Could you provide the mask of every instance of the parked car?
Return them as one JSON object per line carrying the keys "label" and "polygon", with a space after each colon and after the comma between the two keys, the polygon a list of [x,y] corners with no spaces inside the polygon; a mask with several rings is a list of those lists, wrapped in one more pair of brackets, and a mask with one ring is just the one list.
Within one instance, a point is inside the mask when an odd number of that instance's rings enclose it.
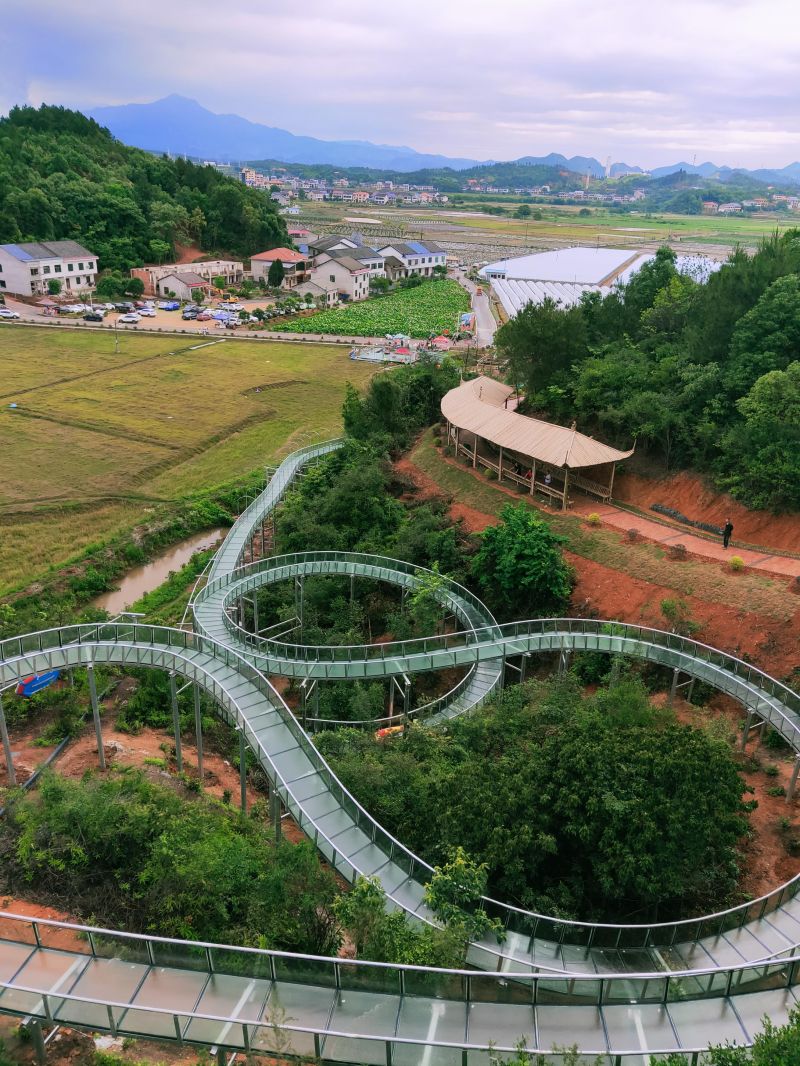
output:
{"label": "parked car", "polygon": [[86,312],[83,316],[84,321],[97,322],[102,322],[104,319],[104,315],[102,311],[97,310]]}
{"label": "parked car", "polygon": [[188,308],[183,311],[182,315],[182,319],[189,321],[197,318],[199,314],[198,308]]}
{"label": "parked car", "polygon": [[180,303],[177,301],[164,301],[158,304],[160,309],[168,311],[172,311],[180,309]]}
{"label": "parked car", "polygon": [[156,312],[151,306],[145,306],[138,309],[137,314],[142,317],[156,317]]}
{"label": "parked car", "polygon": [[122,313],[133,313],[135,309],[133,304],[129,302],[119,302],[114,304],[114,309]]}
{"label": "parked car", "polygon": [[2,307],[0,310],[0,318],[7,319],[19,319],[20,317],[19,313],[8,308]]}
{"label": "parked car", "polygon": [[127,313],[119,316],[118,321],[119,323],[130,324],[135,324],[139,322],[140,318],[139,314],[135,313]]}
{"label": "parked car", "polygon": [[197,314],[196,321],[204,321],[202,322],[213,320],[214,316],[210,311],[205,310]]}

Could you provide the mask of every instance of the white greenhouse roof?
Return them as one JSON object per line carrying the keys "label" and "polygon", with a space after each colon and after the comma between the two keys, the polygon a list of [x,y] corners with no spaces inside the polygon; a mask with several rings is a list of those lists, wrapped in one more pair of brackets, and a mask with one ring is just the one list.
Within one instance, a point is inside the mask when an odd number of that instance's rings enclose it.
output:
{"label": "white greenhouse roof", "polygon": [[559,302],[562,307],[569,307],[579,302],[583,293],[589,291],[601,291],[600,286],[553,282],[492,279],[492,289],[509,318],[513,317],[529,303],[540,304],[548,297]]}
{"label": "white greenhouse roof", "polygon": [[509,279],[594,285],[611,285],[619,272],[630,265],[642,255],[639,251],[586,247],[582,246],[556,250],[508,259],[489,264],[478,273],[486,279],[501,277]]}

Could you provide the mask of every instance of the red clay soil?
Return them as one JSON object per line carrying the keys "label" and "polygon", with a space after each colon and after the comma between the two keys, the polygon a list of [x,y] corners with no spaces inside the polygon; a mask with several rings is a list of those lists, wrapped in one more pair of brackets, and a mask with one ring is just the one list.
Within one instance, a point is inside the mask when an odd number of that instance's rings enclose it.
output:
{"label": "red clay soil", "polygon": [[684,471],[659,479],[650,478],[632,473],[621,474],[616,478],[614,489],[615,498],[647,512],[652,504],[657,503],[676,509],[692,520],[707,522],[721,527],[728,517],[733,522],[735,538],[754,545],[795,552],[800,551],[800,515],[773,515],[767,512],[749,510],[727,494],[721,493],[701,477]]}
{"label": "red clay soil", "polygon": [[[761,616],[752,612],[706,601],[696,596],[681,596],[689,605],[692,618],[703,624],[698,639],[737,655],[747,654],[761,669],[779,677],[786,677],[798,666],[800,639],[800,606],[788,623]],[[565,551],[565,556],[575,570],[576,582],[572,597],[573,610],[577,615],[621,620],[664,628],[664,618],[660,609],[661,600],[675,597],[675,589],[653,584],[602,564]],[[397,472],[418,488],[418,498],[424,499],[442,495],[440,487],[407,457],[402,457],[395,465]],[[451,518],[462,523],[467,532],[479,532],[498,521],[495,516],[486,514],[461,502],[454,502],[450,508]],[[718,565],[710,560],[708,565]]]}

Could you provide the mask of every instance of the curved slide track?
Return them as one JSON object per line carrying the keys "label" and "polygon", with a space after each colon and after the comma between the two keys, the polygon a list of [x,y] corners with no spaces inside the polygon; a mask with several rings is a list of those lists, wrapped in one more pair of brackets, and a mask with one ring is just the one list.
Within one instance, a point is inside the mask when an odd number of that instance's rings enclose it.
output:
{"label": "curved slide track", "polygon": [[[28,1019],[226,1049],[314,1056],[321,1061],[356,1063],[488,1063],[489,1049],[511,1051],[520,1042],[543,1053],[576,1043],[584,1053],[641,1062],[651,1053],[684,1050],[693,1055],[724,1039],[750,1043],[765,1013],[780,1024],[800,993],[800,878],[753,902],[702,919],[646,926],[565,922],[486,900],[488,910],[501,918],[508,934],[501,945],[492,938],[470,946],[468,971],[431,970],[190,943],[82,927],[82,951],[52,948],[55,924],[10,914],[0,915],[0,1011]],[[413,587],[418,569],[395,560],[345,553],[311,553],[264,559],[240,567],[249,541],[304,464],[338,446],[331,442],[288,456],[262,495],[239,518],[215,559],[208,584],[194,602],[196,633],[122,622],[69,626],[0,642],[0,689],[31,672],[112,663],[173,671],[210,695],[226,720],[239,729],[271,781],[273,817],[282,805],[342,877],[376,876],[390,903],[421,923],[434,921],[423,900],[431,868],[383,829],[342,786],[265,675],[275,673],[307,679],[397,677],[454,666],[468,667],[463,683],[425,713],[432,724],[474,707],[502,685],[506,665],[535,653],[595,650],[644,658],[715,686],[744,704],[748,724],[766,720],[800,751],[800,697],[741,660],[676,635],[615,623],[553,618],[499,626],[479,600],[453,582],[443,587],[442,604],[461,624],[459,631],[419,640],[343,648],[304,646],[247,633],[240,603],[262,585],[324,573],[356,575]]]}

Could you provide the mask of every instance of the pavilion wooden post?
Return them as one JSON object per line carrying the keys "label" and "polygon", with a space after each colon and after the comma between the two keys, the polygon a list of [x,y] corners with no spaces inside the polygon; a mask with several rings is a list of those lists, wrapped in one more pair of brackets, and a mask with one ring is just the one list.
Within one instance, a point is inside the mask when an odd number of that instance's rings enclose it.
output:
{"label": "pavilion wooden post", "polygon": [[611,463],[611,474],[609,486],[609,497],[608,495],[609,502],[612,498],[613,488],[614,483],[615,471],[615,463]]}
{"label": "pavilion wooden post", "polygon": [[569,468],[565,466],[564,481],[564,485],[562,501],[562,511],[566,511],[567,507],[569,476]]}
{"label": "pavilion wooden post", "polygon": [[503,447],[501,446],[499,450],[498,480],[501,481],[503,476]]}
{"label": "pavilion wooden post", "polygon": [[531,478],[530,489],[530,494],[533,496],[535,492],[536,468],[536,462],[534,459],[532,462]]}
{"label": "pavilion wooden post", "polygon": [[472,464],[473,469],[475,469],[477,465],[478,439],[477,433],[474,433],[474,442]]}
{"label": "pavilion wooden post", "polygon": [[455,428],[455,454],[458,458],[459,438],[459,428],[457,425]]}

